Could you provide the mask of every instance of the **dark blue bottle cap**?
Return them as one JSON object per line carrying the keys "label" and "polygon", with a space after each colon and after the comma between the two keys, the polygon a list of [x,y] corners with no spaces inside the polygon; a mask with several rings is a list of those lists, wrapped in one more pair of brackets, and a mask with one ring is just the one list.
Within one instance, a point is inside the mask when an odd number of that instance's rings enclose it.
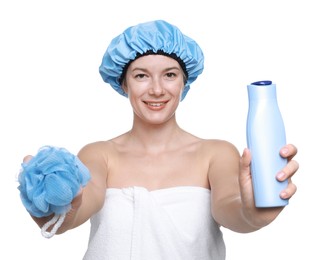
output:
{"label": "dark blue bottle cap", "polygon": [[261,85],[262,86],[267,85],[271,85],[272,83],[272,81],[259,81],[251,83],[251,85],[256,85],[260,86]]}

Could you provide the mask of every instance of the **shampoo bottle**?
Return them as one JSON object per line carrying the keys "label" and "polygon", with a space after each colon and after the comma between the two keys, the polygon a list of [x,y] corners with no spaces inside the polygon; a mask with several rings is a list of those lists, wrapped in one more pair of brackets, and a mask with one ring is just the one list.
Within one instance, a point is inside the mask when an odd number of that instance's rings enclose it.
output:
{"label": "shampoo bottle", "polygon": [[284,206],[288,204],[288,200],[284,200],[280,196],[281,191],[287,187],[288,180],[281,182],[276,179],[276,175],[287,163],[287,159],[280,157],[280,150],[286,143],[285,129],[284,124],[277,100],[276,89],[276,85],[269,81],[258,81],[247,86],[249,105],[247,119],[247,144],[252,156],[251,165],[251,170],[255,202],[256,207],[273,207]]}

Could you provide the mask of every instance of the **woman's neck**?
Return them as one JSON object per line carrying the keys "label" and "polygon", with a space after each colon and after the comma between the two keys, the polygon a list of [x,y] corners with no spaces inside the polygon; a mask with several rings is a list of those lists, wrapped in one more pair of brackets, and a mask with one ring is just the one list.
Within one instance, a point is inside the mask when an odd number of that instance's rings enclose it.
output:
{"label": "woman's neck", "polygon": [[133,143],[137,147],[148,150],[152,150],[154,152],[164,151],[165,149],[169,149],[175,146],[178,142],[181,137],[185,132],[179,127],[176,121],[175,116],[169,120],[161,124],[152,124],[142,121],[138,121],[134,119],[133,127],[128,133],[128,140]]}

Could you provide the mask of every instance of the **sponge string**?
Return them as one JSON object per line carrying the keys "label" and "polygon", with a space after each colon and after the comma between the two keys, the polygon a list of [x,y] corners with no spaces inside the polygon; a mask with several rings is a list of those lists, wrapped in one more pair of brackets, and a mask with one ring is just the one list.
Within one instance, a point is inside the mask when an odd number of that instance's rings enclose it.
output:
{"label": "sponge string", "polygon": [[[58,230],[59,228],[63,223],[66,216],[66,213],[62,213],[64,214],[55,214],[54,217],[45,224],[43,226],[41,229],[42,236],[46,238],[50,238],[54,236]],[[48,228],[53,225],[55,225],[54,226],[50,232],[47,231]]]}

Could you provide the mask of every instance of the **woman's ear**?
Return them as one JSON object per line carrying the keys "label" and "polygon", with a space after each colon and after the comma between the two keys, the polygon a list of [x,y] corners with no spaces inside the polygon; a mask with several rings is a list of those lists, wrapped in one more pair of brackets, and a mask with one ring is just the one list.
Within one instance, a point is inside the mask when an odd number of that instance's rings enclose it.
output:
{"label": "woman's ear", "polygon": [[121,87],[126,94],[128,94],[127,87],[125,79],[124,79],[121,84]]}

